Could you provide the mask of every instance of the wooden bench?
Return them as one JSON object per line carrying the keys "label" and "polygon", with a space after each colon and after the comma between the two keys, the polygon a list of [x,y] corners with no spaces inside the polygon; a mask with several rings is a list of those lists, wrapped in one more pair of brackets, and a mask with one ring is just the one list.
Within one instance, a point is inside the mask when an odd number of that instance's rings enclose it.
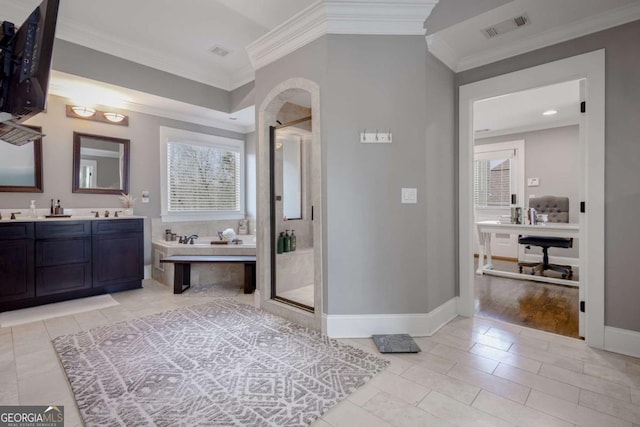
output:
{"label": "wooden bench", "polygon": [[190,272],[192,263],[244,263],[244,294],[250,294],[256,289],[256,277],[255,273],[256,265],[256,256],[232,255],[172,255],[160,260],[161,263],[174,263],[174,294],[180,294],[190,287]]}

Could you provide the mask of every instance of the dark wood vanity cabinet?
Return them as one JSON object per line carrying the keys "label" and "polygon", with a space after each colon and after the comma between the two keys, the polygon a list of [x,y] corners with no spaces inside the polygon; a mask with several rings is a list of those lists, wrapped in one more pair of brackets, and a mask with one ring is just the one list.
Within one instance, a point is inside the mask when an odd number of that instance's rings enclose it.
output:
{"label": "dark wood vanity cabinet", "polygon": [[96,221],[92,222],[93,230],[93,281],[94,287],[101,287],[110,290],[118,290],[122,287],[128,288],[141,281],[144,275],[143,234],[143,220],[115,220]]}
{"label": "dark wood vanity cabinet", "polygon": [[35,222],[36,228],[35,256],[36,272],[36,297],[44,296],[92,288],[91,271],[91,224],[87,221],[66,221],[62,222]]}
{"label": "dark wood vanity cabinet", "polygon": [[121,290],[140,288],[144,269],[143,238],[143,219],[124,219],[81,221],[55,221],[21,222],[0,224],[0,311],[8,310]]}
{"label": "dark wood vanity cabinet", "polygon": [[9,223],[0,225],[0,306],[33,297],[35,293],[34,248],[34,223]]}

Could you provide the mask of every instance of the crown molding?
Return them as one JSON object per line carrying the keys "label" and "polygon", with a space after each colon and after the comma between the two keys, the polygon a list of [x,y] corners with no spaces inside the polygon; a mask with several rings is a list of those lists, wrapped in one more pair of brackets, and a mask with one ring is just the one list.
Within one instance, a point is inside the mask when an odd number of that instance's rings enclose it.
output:
{"label": "crown molding", "polygon": [[428,50],[455,72],[459,72],[485,65],[504,59],[580,37],[634,21],[640,19],[640,3],[636,2],[613,9],[569,24],[562,27],[549,30],[500,48],[487,49],[461,58],[451,47],[446,44],[439,33],[427,36]]}
{"label": "crown molding", "polygon": [[324,9],[324,5],[322,1],[318,1],[251,43],[246,48],[249,58],[254,69],[257,70],[280,58],[313,41],[327,33],[326,26],[326,15]]}
{"label": "crown molding", "polygon": [[246,49],[254,69],[259,69],[281,58],[326,34],[390,35],[424,35],[423,23],[439,0],[399,1],[327,1],[319,0],[247,46]]}

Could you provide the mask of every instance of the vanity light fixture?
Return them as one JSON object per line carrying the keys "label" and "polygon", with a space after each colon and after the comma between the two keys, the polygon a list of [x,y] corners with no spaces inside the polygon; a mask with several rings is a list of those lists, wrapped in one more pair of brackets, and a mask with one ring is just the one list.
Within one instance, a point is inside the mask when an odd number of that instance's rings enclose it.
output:
{"label": "vanity light fixture", "polygon": [[96,110],[92,108],[81,106],[72,106],[71,108],[74,113],[79,116],[85,118],[91,117],[91,116],[95,115]]}
{"label": "vanity light fixture", "polygon": [[105,118],[111,122],[116,123],[122,122],[125,118],[125,115],[121,114],[122,113],[110,112],[104,112],[103,114]]}
{"label": "vanity light fixture", "polygon": [[102,111],[87,107],[79,106],[66,105],[66,116],[71,118],[87,120],[100,122],[109,124],[125,126],[129,126],[129,117],[123,113]]}
{"label": "vanity light fixture", "polygon": [[549,116],[554,115],[558,113],[558,111],[556,110],[551,109],[551,110],[544,111],[542,114],[545,116]]}

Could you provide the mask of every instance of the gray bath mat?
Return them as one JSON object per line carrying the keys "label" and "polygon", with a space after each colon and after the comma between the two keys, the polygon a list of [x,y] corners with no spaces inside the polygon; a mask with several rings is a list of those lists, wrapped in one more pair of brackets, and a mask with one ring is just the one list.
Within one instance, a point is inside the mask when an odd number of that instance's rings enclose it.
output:
{"label": "gray bath mat", "polygon": [[416,353],[421,351],[420,347],[415,342],[408,334],[392,334],[390,335],[373,335],[372,338],[381,353]]}

